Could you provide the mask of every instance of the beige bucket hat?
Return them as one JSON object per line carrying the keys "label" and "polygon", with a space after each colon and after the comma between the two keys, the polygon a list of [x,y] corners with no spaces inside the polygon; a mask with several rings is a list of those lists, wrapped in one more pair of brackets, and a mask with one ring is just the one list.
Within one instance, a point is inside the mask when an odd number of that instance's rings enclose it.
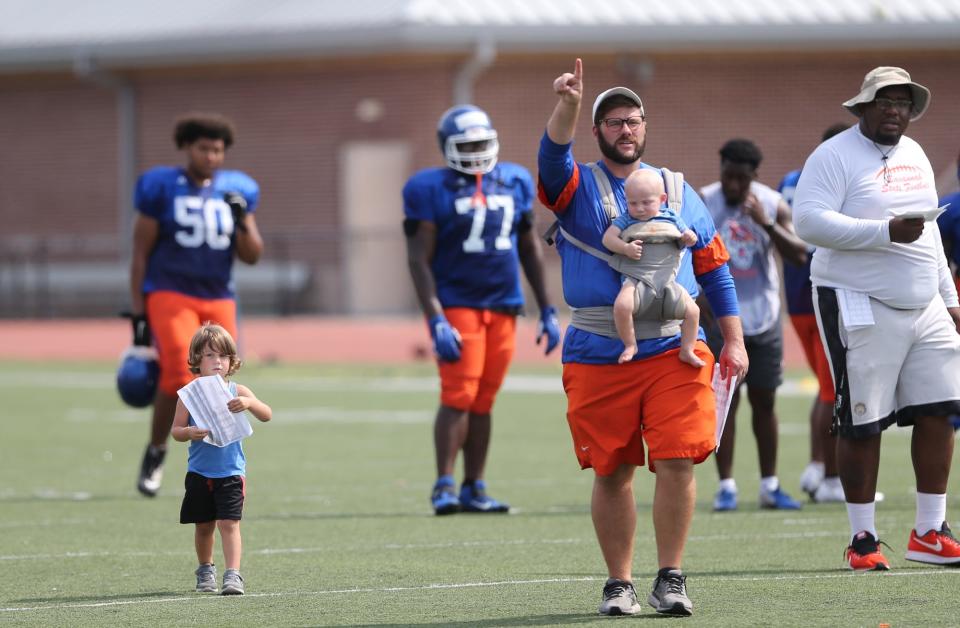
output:
{"label": "beige bucket hat", "polygon": [[931,94],[929,89],[912,81],[908,72],[899,67],[881,66],[874,69],[867,73],[862,84],[860,94],[842,104],[852,115],[860,116],[859,105],[871,102],[875,99],[877,91],[885,87],[899,85],[905,85],[909,87],[912,93],[913,107],[910,120],[914,121],[920,118],[925,112],[929,104]]}

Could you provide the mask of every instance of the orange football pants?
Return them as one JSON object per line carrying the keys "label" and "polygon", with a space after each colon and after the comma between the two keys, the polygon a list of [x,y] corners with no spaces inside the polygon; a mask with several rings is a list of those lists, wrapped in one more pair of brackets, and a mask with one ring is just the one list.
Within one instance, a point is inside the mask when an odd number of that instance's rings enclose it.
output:
{"label": "orange football pants", "polygon": [[460,360],[456,362],[437,361],[441,386],[441,403],[446,406],[476,414],[489,414],[506,374],[515,351],[516,316],[482,309],[464,308],[450,308],[443,310],[447,320],[460,334],[462,342]]}
{"label": "orange football pants", "polygon": [[192,381],[195,376],[191,373],[187,362],[190,342],[193,336],[202,324],[209,321],[221,325],[237,340],[236,305],[234,299],[203,299],[169,291],[158,291],[146,295],[146,313],[157,350],[160,369],[159,389],[169,396],[176,396],[177,390]]}
{"label": "orange football pants", "polygon": [[819,388],[819,400],[832,405],[835,401],[835,389],[829,363],[825,353],[816,320],[815,314],[800,314],[789,316],[800,341],[809,365],[818,380]]}

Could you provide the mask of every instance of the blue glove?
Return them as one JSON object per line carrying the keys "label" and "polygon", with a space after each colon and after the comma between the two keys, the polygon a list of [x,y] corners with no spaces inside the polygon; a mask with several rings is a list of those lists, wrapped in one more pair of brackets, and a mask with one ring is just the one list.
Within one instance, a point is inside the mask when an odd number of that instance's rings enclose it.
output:
{"label": "blue glove", "polygon": [[557,316],[557,309],[553,306],[548,306],[541,311],[536,334],[536,343],[538,346],[545,335],[547,337],[545,355],[550,354],[560,342],[560,328]]}
{"label": "blue glove", "polygon": [[450,324],[444,316],[441,314],[430,319],[429,324],[430,331],[434,346],[434,350],[439,359],[443,361],[454,362],[460,360],[462,342],[459,332],[454,328]]}

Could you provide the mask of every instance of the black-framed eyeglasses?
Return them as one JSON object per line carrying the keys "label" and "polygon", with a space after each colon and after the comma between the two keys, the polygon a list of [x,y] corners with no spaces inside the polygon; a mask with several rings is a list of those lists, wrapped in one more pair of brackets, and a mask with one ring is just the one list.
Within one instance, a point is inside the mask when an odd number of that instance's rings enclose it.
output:
{"label": "black-framed eyeglasses", "polygon": [[624,123],[632,131],[638,130],[645,120],[645,116],[636,116],[628,118],[608,118],[600,120],[603,125],[612,130],[617,131],[622,130]]}
{"label": "black-framed eyeglasses", "polygon": [[906,113],[912,110],[914,104],[912,100],[904,99],[893,99],[882,97],[876,97],[873,101],[878,108],[883,109],[894,109],[902,113]]}

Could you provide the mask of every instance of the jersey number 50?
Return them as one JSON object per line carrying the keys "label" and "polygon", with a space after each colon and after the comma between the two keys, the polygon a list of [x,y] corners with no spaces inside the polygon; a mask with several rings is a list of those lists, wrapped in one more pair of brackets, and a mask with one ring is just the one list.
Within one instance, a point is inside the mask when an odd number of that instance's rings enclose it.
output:
{"label": "jersey number 50", "polygon": [[176,231],[175,238],[178,244],[185,248],[198,248],[205,243],[213,250],[223,250],[229,248],[234,226],[232,215],[228,205],[223,200],[194,196],[179,196],[174,199],[174,215],[176,223],[184,229]]}

